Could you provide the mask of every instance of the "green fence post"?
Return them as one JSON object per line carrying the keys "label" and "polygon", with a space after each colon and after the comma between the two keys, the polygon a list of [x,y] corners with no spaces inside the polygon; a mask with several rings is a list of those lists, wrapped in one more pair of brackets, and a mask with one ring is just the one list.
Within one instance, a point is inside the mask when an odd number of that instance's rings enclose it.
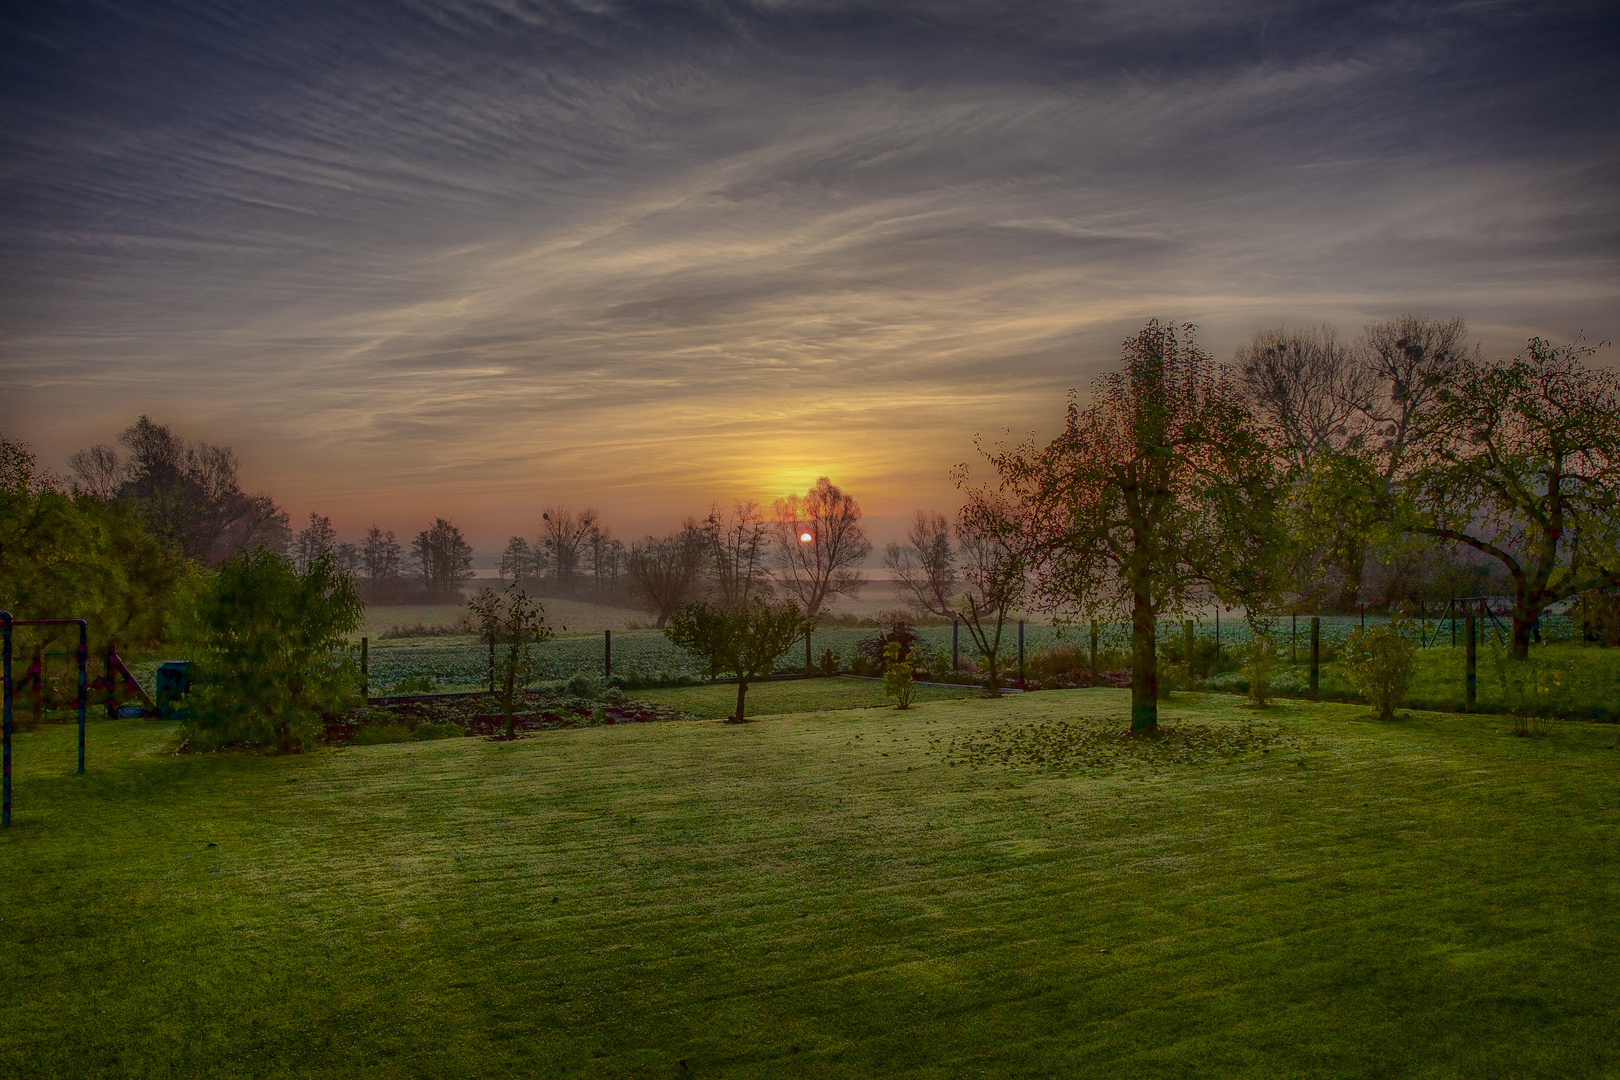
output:
{"label": "green fence post", "polygon": [[1190,677],[1193,670],[1193,658],[1194,638],[1193,621],[1189,619],[1183,619],[1183,635],[1184,657]]}
{"label": "green fence post", "polygon": [[952,622],[952,669],[953,673],[959,671],[959,620],[953,617]]}
{"label": "green fence post", "polygon": [[362,636],[360,666],[362,678],[362,697],[369,699],[370,695],[369,688],[369,637]]}
{"label": "green fence post", "polygon": [[1099,636],[1099,628],[1097,620],[1093,619],[1090,623],[1090,665],[1091,683],[1095,683],[1097,675],[1097,664]]}
{"label": "green fence post", "polygon": [[612,671],[611,629],[604,630],[604,678],[611,677]]}

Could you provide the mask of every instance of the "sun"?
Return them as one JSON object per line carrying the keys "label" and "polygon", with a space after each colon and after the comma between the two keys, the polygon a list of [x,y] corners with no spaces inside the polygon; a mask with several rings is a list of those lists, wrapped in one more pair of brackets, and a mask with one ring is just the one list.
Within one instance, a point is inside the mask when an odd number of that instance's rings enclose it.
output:
{"label": "sun", "polygon": [[808,532],[800,533],[799,539],[801,543],[811,543],[814,538],[812,533]]}

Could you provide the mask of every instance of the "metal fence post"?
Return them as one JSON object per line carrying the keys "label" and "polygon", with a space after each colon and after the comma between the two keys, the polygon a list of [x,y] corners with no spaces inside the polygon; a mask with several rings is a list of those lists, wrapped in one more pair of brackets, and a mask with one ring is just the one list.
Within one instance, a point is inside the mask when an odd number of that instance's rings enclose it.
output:
{"label": "metal fence post", "polygon": [[959,665],[959,619],[953,617],[952,622],[952,671],[956,672],[960,670]]}
{"label": "metal fence post", "polygon": [[1220,627],[1219,610],[1218,606],[1215,611],[1214,634],[1215,656],[1215,664],[1218,669],[1221,657]]}
{"label": "metal fence post", "polygon": [[4,696],[0,709],[0,728],[3,732],[3,791],[0,795],[0,825],[10,826],[12,803],[12,750],[13,716],[12,651],[13,639],[13,618],[9,612],[0,611],[0,632],[3,636],[3,670],[0,674],[0,694]]}
{"label": "metal fence post", "polygon": [[1091,682],[1095,683],[1097,673],[1099,633],[1099,626],[1097,620],[1093,619],[1090,623],[1090,666]]}
{"label": "metal fence post", "polygon": [[604,630],[604,678],[611,677],[612,673],[612,660],[611,629]]}
{"label": "metal fence post", "polygon": [[1475,613],[1470,609],[1465,616],[1465,711],[1470,713],[1475,710],[1477,685],[1477,632],[1478,626]]}
{"label": "metal fence post", "polygon": [[1025,668],[1025,622],[1021,618],[1018,622],[1019,674],[1020,687],[1026,687]]}
{"label": "metal fence post", "polygon": [[78,773],[83,774],[85,766],[86,711],[88,691],[87,672],[88,643],[87,622],[81,621],[79,625],[80,634],[77,651],[78,673],[77,717],[78,723]]}
{"label": "metal fence post", "polygon": [[1290,664],[1297,662],[1297,612],[1291,614],[1290,658]]}
{"label": "metal fence post", "polygon": [[1190,676],[1193,670],[1194,642],[1193,620],[1189,619],[1183,619],[1183,632],[1184,658]]}
{"label": "metal fence post", "polygon": [[1310,656],[1309,679],[1309,696],[1313,701],[1319,698],[1320,635],[1320,617],[1312,615],[1310,626]]}
{"label": "metal fence post", "polygon": [[369,638],[363,635],[361,643],[361,653],[360,664],[362,680],[361,679],[362,696],[369,699]]}

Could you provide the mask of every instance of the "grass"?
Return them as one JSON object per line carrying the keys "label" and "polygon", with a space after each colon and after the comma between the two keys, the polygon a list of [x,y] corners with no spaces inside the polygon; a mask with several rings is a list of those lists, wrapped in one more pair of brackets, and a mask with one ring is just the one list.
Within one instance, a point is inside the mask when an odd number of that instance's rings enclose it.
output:
{"label": "grass", "polygon": [[[892,708],[892,700],[885,697],[882,682],[837,678],[751,683],[744,701],[748,717],[805,712],[884,708]],[[723,683],[691,687],[633,691],[633,698],[664,704],[709,719],[725,718],[735,714],[736,685]],[[914,703],[983,697],[982,691],[917,687]]]}
{"label": "grass", "polygon": [[173,728],[154,721],[97,721],[86,776],[72,776],[72,727],[56,725],[18,736],[16,818],[1,838],[0,1075],[51,1076],[1013,1076],[1617,1076],[1620,966],[1620,753],[1615,726],[1555,723],[1547,739],[1512,739],[1502,719],[1426,714],[1378,725],[1358,706],[1286,702],[1258,718],[1224,695],[1178,697],[1164,722],[1211,734],[1187,754],[1127,743],[1052,767],[1038,759],[1065,730],[1123,724],[1124,692],[1085,690],[926,703],[908,712],[835,712],[772,717],[743,727],[698,721],[566,730],[508,744],[466,739],[353,748],[298,757],[172,756]]}

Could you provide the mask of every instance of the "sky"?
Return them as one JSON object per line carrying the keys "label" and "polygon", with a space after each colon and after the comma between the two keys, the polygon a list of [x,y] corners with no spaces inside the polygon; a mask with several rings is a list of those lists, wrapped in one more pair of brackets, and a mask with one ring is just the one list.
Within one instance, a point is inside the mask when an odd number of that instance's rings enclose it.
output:
{"label": "sky", "polygon": [[1120,343],[1150,318],[1198,323],[1200,343],[1223,360],[1260,328],[1330,323],[1353,337],[1367,321],[1401,313],[1463,317],[1488,356],[1512,356],[1532,333],[1558,340],[1620,338],[1620,15],[1612,3],[1322,3],[723,0],[704,2],[90,2],[10,3],[0,15],[0,429],[62,472],[73,449],[108,442],[143,412],[186,436],[234,447],[246,489],[269,491],[295,518],[328,513],[346,538],[375,522],[409,536],[444,515],[487,552],[514,533],[535,536],[543,506],[595,506],[623,538],[664,530],[716,500],[772,500],[828,476],[859,500],[881,542],[916,508],[953,509],[952,465],[979,460],[974,441],[1056,433],[1067,395],[1117,363]]}

